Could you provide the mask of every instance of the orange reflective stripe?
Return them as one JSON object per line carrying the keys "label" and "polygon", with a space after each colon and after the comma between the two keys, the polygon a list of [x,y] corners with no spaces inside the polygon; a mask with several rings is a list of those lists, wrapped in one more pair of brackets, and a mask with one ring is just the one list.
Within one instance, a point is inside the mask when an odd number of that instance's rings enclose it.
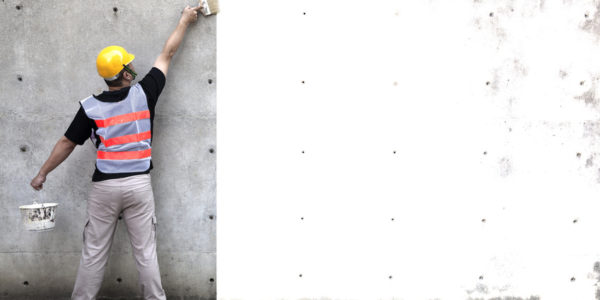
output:
{"label": "orange reflective stripe", "polygon": [[97,158],[99,159],[114,160],[124,160],[139,159],[151,157],[151,149],[147,149],[147,150],[136,151],[114,152],[97,151]]}
{"label": "orange reflective stripe", "polygon": [[100,138],[102,142],[106,147],[111,147],[109,146],[124,144],[128,143],[137,142],[149,139],[151,138],[151,131],[147,131],[137,134],[132,134],[113,138],[106,140],[101,136],[100,137]]}
{"label": "orange reflective stripe", "polygon": [[103,120],[95,120],[98,127],[107,127],[138,120],[142,119],[146,119],[150,118],[150,113],[148,109],[144,111],[140,111],[121,115],[113,117],[108,118]]}

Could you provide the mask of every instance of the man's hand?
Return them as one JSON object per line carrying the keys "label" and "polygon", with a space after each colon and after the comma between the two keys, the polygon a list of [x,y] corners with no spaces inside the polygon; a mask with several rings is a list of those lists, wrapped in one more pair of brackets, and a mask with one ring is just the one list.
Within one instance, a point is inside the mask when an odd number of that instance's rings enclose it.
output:
{"label": "man's hand", "polygon": [[182,15],[180,21],[181,22],[187,25],[197,21],[198,15],[198,11],[203,7],[199,5],[200,6],[194,7],[186,6],[182,12]]}
{"label": "man's hand", "polygon": [[34,189],[39,191],[40,190],[43,188],[43,184],[46,180],[46,176],[45,176],[41,174],[37,174],[32,180],[30,184]]}

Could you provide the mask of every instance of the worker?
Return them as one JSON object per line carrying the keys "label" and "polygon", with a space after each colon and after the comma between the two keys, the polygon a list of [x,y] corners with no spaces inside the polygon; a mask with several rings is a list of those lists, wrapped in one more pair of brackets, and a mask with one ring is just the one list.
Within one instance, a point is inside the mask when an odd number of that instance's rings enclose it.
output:
{"label": "worker", "polygon": [[203,6],[193,7],[187,6],[183,11],[177,26],[166,42],[153,67],[138,84],[132,84],[137,75],[132,62],[135,56],[119,46],[110,46],[103,49],[97,57],[96,64],[98,73],[108,85],[108,90],[96,96],[92,95],[80,101],[80,108],[64,136],[59,139],[48,158],[30,184],[36,190],[41,190],[48,174],[64,161],[72,152],[77,144],[82,145],[89,137],[97,148],[96,168],[92,177],[92,187],[88,196],[86,221],[84,226],[82,254],[71,299],[96,299],[101,285],[118,219],[120,215],[126,224],[138,272],[140,289],[145,299],[167,299],[162,287],[156,251],[156,220],[153,194],[149,172],[152,168],[151,156],[152,128],[157,100],[164,86],[169,65],[181,42],[189,25],[197,20],[199,11]]}

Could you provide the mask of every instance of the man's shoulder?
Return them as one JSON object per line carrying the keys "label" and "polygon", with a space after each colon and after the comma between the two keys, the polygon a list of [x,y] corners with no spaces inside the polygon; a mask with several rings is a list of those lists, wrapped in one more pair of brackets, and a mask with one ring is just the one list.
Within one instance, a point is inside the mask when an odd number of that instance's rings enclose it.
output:
{"label": "man's shoulder", "polygon": [[162,71],[155,67],[153,67],[139,83],[144,91],[146,95],[151,108],[155,106],[162,91],[165,85],[166,79]]}
{"label": "man's shoulder", "polygon": [[145,75],[143,79],[139,82],[142,86],[147,87],[150,85],[154,85],[163,86],[166,80],[166,78],[163,72],[159,69],[155,67],[151,67],[153,68]]}

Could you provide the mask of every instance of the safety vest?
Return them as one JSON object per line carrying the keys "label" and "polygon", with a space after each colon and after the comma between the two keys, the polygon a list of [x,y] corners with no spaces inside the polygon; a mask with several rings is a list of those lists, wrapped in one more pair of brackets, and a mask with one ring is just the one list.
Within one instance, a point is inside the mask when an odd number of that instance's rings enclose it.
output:
{"label": "safety vest", "polygon": [[92,96],[80,101],[87,116],[97,124],[96,136],[100,138],[100,143],[94,143],[97,147],[97,155],[96,166],[102,173],[119,173],[142,172],[149,169],[151,158],[151,127],[150,114],[145,93],[140,85],[136,84],[131,87],[126,98],[118,102],[103,102]]}

